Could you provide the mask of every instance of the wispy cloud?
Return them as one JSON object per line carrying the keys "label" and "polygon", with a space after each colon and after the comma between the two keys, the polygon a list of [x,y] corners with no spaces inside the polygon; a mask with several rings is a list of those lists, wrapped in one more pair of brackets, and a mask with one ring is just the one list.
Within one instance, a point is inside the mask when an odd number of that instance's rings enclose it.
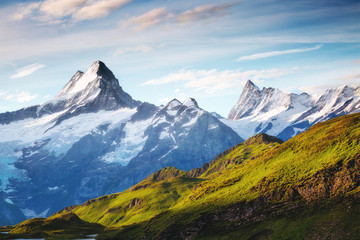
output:
{"label": "wispy cloud", "polygon": [[348,75],[342,77],[343,80],[346,81],[350,82],[356,80],[360,80],[360,73],[357,73]]}
{"label": "wispy cloud", "polygon": [[29,92],[25,91],[21,91],[23,92],[12,94],[5,94],[4,96],[5,100],[10,101],[21,103],[28,102],[36,98],[37,98],[38,95],[37,94],[33,94]]}
{"label": "wispy cloud", "polygon": [[175,73],[169,74],[161,78],[153,79],[143,83],[142,86],[151,85],[160,85],[172,83],[177,82],[184,82],[184,87],[194,89],[198,91],[204,91],[208,93],[214,93],[221,90],[230,89],[234,87],[243,86],[248,79],[251,79],[257,81],[279,77],[293,73],[297,68],[293,68],[291,69],[274,69],[254,70],[246,71],[234,70],[230,70],[218,71],[217,69],[207,70],[181,70]]}
{"label": "wispy cloud", "polygon": [[34,63],[18,69],[15,71],[18,72],[10,77],[12,79],[21,78],[27,76],[44,67],[45,67],[45,65],[37,63]]}
{"label": "wispy cloud", "polygon": [[134,30],[143,30],[152,26],[163,23],[167,22],[172,23],[178,23],[193,22],[222,16],[226,14],[226,10],[235,5],[240,3],[239,1],[233,3],[214,5],[216,4],[208,5],[201,5],[194,8],[195,9],[188,10],[179,14],[173,13],[168,11],[166,7],[158,8],[149,11],[143,14],[120,22],[120,26],[125,27],[131,26]]}
{"label": "wispy cloud", "polygon": [[322,45],[317,45],[317,46],[310,48],[297,49],[293,49],[281,51],[276,51],[260,53],[250,55],[246,56],[239,57],[236,61],[253,60],[264,58],[266,58],[276,56],[290,54],[304,52],[313,51],[318,49],[322,47]]}
{"label": "wispy cloud", "polygon": [[115,51],[113,55],[114,56],[118,56],[126,53],[133,52],[140,52],[144,53],[149,52],[153,50],[153,47],[152,47],[148,45],[144,44],[134,47],[128,47],[124,49],[120,48]]}
{"label": "wispy cloud", "polygon": [[138,30],[142,30],[165,21],[173,15],[169,13],[168,13],[165,7],[161,8],[157,8],[147,12],[139,16],[135,17],[133,17],[125,21],[121,21],[119,25],[126,27],[131,26],[133,29]]}
{"label": "wispy cloud", "polygon": [[12,15],[12,19],[16,21],[20,21],[27,17],[31,16],[34,10],[39,8],[41,5],[41,3],[39,2],[34,2],[36,3],[24,4],[19,5],[19,9]]}
{"label": "wispy cloud", "polygon": [[73,13],[77,11],[77,8],[81,6],[87,2],[87,0],[47,0],[42,3],[40,7],[40,11],[49,16],[50,16],[58,18],[73,14]]}
{"label": "wispy cloud", "polygon": [[224,15],[226,10],[231,7],[235,5],[241,3],[239,2],[232,2],[234,3],[230,3],[218,5],[206,5],[198,6],[194,9],[186,11],[176,17],[175,21],[180,23],[192,21],[197,21],[216,17]]}
{"label": "wispy cloud", "polygon": [[130,2],[132,0],[102,0],[100,1],[96,1],[91,4],[87,5],[83,7],[73,14],[73,19],[77,21],[80,21],[94,19],[103,17],[107,16],[110,12]]}
{"label": "wispy cloud", "polygon": [[130,2],[132,0],[47,0],[43,1],[40,1],[28,4],[23,4],[19,5],[19,9],[12,15],[12,19],[15,20],[20,21],[26,18],[30,18],[33,20],[50,24],[57,23],[62,23],[66,21],[75,22],[100,18],[107,16],[110,12],[117,9]]}

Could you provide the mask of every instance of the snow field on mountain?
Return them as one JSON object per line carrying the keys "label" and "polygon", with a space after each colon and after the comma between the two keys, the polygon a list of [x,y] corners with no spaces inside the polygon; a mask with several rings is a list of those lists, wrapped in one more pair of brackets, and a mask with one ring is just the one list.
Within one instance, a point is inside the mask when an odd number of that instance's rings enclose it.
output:
{"label": "snow field on mountain", "polygon": [[115,163],[113,162],[119,163],[124,166],[126,166],[132,158],[136,157],[143,148],[146,142],[147,137],[144,133],[146,129],[150,124],[152,119],[151,118],[143,121],[127,122],[124,128],[125,136],[121,141],[121,143],[113,143],[118,146],[114,151],[106,153],[101,159],[106,162],[111,163]]}

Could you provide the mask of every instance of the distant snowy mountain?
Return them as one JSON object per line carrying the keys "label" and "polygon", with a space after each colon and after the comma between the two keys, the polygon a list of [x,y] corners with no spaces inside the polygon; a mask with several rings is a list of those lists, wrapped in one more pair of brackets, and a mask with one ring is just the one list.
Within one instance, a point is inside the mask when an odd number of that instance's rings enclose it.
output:
{"label": "distant snowy mountain", "polygon": [[[13,112],[0,113],[0,201],[7,203],[0,207],[0,225],[19,222],[23,218],[48,216],[66,206],[80,203],[88,199],[123,190],[133,185],[160,168],[171,166],[186,170],[201,166],[223,151],[243,141],[235,132],[210,113],[200,108],[195,100],[190,98],[182,103],[175,99],[169,102],[166,106],[158,107],[149,103],[142,103],[132,99],[130,95],[123,91],[113,73],[101,61],[97,61],[84,73],[78,71],[54,99],[43,104],[26,108]],[[10,210],[15,213],[13,218],[9,217]]]}
{"label": "distant snowy mountain", "polygon": [[334,89],[330,89],[325,92],[314,104],[311,109],[304,112],[297,118],[286,128],[278,135],[281,138],[285,138],[288,136],[296,135],[300,132],[304,131],[316,123],[324,121],[340,116],[348,114],[360,112],[360,85],[354,86],[348,86],[347,85]]}
{"label": "distant snowy mountain", "polygon": [[260,90],[254,83],[249,80],[246,84],[240,97],[237,103],[232,109],[229,114],[228,119],[222,119],[221,121],[231,127],[242,137],[246,139],[258,133],[266,133],[280,138],[286,140],[307,129],[316,123],[330,119],[339,116],[360,111],[360,86],[354,87],[344,86],[337,89],[330,89],[316,101],[313,101],[311,96],[306,93],[299,94],[291,93],[290,94],[284,93],[277,89],[271,88],[264,88]]}

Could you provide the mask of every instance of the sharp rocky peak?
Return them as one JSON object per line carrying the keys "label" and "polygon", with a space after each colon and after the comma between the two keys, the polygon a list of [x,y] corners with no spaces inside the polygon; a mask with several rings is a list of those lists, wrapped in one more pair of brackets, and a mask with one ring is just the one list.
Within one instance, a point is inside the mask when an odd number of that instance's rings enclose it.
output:
{"label": "sharp rocky peak", "polygon": [[193,98],[189,97],[185,99],[184,102],[180,102],[179,100],[175,98],[169,102],[168,103],[164,108],[171,110],[177,108],[178,108],[182,106],[188,107],[199,108],[197,101]]}
{"label": "sharp rocky peak", "polygon": [[256,90],[260,91],[260,90],[257,85],[256,85],[250,80],[248,80],[245,85],[244,90],[249,90],[247,89]]}
{"label": "sharp rocky peak", "polygon": [[168,115],[175,116],[175,115],[183,113],[185,111],[198,111],[202,110],[198,105],[196,100],[194,98],[190,98],[190,97],[186,99],[185,100],[184,102],[180,102],[179,100],[175,98],[170,101],[164,106],[161,109],[157,114],[157,116]]}
{"label": "sharp rocky peak", "polygon": [[271,111],[275,110],[276,108],[278,112],[280,109],[285,110],[296,107],[294,105],[302,105],[308,107],[313,104],[311,97],[307,94],[302,94],[300,95],[292,93],[291,94],[285,93],[276,88],[272,88],[270,87],[260,90],[252,81],[248,80],[243,90],[237,103],[231,110],[229,114],[228,119],[232,120],[236,120],[244,118],[250,116],[254,116]]}
{"label": "sharp rocky peak", "polygon": [[101,61],[100,60],[96,60],[91,66],[88,71],[90,71],[94,73],[99,76],[101,76],[106,79],[115,79],[115,77],[111,70]]}
{"label": "sharp rocky peak", "polygon": [[244,116],[248,115],[248,109],[249,107],[254,105],[259,100],[261,96],[261,92],[259,88],[250,80],[248,80],[244,87],[244,88],[237,103],[231,110],[228,116],[228,119],[233,120],[239,119]]}
{"label": "sharp rocky peak", "polygon": [[78,70],[61,91],[56,95],[55,99],[41,105],[37,111],[38,116],[61,111],[69,109],[61,119],[65,119],[82,113],[95,112],[101,110],[114,110],[125,107],[134,108],[138,106],[141,102],[135,100],[127,93],[123,90],[118,81],[110,69],[101,61],[95,61],[85,73]]}
{"label": "sharp rocky peak", "polygon": [[197,101],[193,98],[190,97],[188,98],[181,104],[188,107],[192,107],[199,108]]}
{"label": "sharp rocky peak", "polygon": [[173,109],[181,105],[181,102],[177,99],[176,98],[172,99],[172,100],[168,102],[164,108],[171,109]]}
{"label": "sharp rocky peak", "polygon": [[88,70],[84,73],[78,70],[74,75],[61,91],[57,94],[55,98],[67,98],[85,91],[89,92],[97,90],[107,83],[112,83],[112,85],[119,85],[118,81],[115,77],[111,70],[107,68],[107,66],[101,61],[97,60],[90,66]]}

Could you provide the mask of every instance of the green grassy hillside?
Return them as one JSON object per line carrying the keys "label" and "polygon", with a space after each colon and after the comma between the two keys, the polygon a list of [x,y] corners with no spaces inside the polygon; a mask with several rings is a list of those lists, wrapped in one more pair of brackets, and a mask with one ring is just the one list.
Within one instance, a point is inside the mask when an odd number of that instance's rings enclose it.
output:
{"label": "green grassy hillside", "polygon": [[[82,221],[99,224],[107,228],[98,237],[98,239],[357,239],[360,233],[360,192],[360,113],[337,118],[315,125],[307,131],[283,143],[278,139],[263,134],[257,135],[228,150],[201,168],[186,172],[170,167],[156,172],[140,183],[121,193],[109,195],[88,201],[81,205],[68,208],[46,220],[51,222],[51,218],[60,218],[65,214],[76,214]],[[14,228],[10,233],[26,228],[26,222]]]}

